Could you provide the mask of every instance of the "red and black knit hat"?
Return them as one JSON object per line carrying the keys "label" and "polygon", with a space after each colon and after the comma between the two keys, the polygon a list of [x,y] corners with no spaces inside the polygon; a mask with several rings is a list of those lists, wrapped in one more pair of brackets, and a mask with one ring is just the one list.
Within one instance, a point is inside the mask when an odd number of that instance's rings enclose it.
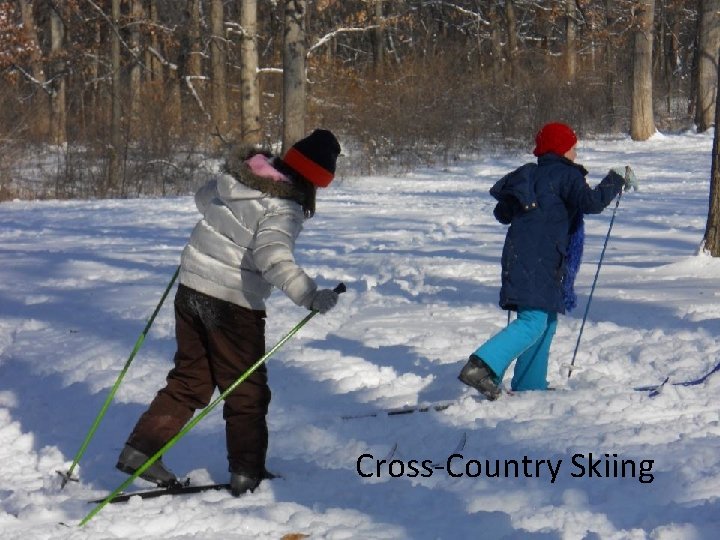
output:
{"label": "red and black knit hat", "polygon": [[286,153],[282,160],[284,164],[313,184],[319,187],[327,187],[334,178],[337,158],[341,151],[339,143],[333,133],[328,130],[316,129],[308,136],[295,143]]}
{"label": "red and black knit hat", "polygon": [[544,125],[535,137],[536,145],[533,154],[538,157],[549,152],[562,156],[577,143],[577,137],[573,130],[567,125],[562,123],[555,122]]}

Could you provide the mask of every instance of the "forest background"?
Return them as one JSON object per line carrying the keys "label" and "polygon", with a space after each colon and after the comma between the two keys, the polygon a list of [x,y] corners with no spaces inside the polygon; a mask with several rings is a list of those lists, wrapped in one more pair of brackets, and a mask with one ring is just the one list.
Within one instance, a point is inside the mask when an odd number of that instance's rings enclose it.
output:
{"label": "forest background", "polygon": [[582,137],[630,134],[634,140],[646,140],[657,131],[674,132],[694,128],[700,133],[715,125],[720,38],[720,0],[506,0],[502,1],[374,0],[0,0],[0,199],[31,198],[137,197],[191,193],[208,174],[207,161],[217,159],[234,143],[261,144],[279,151],[318,125],[335,131],[343,143],[342,174],[387,173],[510,148],[527,148],[537,127],[549,120],[569,121]]}

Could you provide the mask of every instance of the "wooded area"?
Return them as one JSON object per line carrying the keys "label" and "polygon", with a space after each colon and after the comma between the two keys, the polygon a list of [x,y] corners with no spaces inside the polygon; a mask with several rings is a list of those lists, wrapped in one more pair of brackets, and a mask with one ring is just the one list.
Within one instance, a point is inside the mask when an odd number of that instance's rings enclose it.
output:
{"label": "wooded area", "polygon": [[164,0],[0,0],[0,197],[135,196],[192,192],[205,159],[220,156],[230,143],[261,143],[279,150],[318,125],[335,131],[344,143],[344,172],[363,173],[405,169],[503,147],[528,147],[536,128],[547,120],[569,121],[581,135],[630,133],[635,140],[645,140],[657,130],[669,132],[693,127],[703,132],[714,125],[720,36],[720,0]]}

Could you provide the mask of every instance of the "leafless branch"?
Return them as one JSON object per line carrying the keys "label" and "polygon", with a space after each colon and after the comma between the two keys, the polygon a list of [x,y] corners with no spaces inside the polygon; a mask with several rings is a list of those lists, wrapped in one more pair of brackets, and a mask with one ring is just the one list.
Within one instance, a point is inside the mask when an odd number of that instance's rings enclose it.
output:
{"label": "leafless branch", "polygon": [[204,76],[185,76],[184,79],[188,88],[198,104],[198,105],[202,112],[206,115],[208,119],[211,119],[211,115],[209,113],[205,108],[201,99],[197,93],[191,81],[196,79],[201,80],[208,80],[208,77]]}
{"label": "leafless branch", "polygon": [[314,45],[309,48],[307,52],[307,56],[309,56],[317,49],[329,42],[335,37],[343,33],[359,33],[366,32],[378,28],[378,24],[365,27],[359,28],[348,27],[350,28],[339,28],[325,35],[318,40]]}

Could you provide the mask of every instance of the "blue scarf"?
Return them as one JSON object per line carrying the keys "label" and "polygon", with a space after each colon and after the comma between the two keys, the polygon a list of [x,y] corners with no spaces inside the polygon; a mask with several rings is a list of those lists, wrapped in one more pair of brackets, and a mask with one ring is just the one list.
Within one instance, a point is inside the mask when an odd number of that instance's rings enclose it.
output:
{"label": "blue scarf", "polygon": [[584,243],[584,222],[582,214],[578,213],[573,229],[569,239],[567,252],[565,272],[562,283],[562,290],[565,307],[568,312],[575,308],[577,304],[577,297],[574,288],[574,284],[582,259]]}

